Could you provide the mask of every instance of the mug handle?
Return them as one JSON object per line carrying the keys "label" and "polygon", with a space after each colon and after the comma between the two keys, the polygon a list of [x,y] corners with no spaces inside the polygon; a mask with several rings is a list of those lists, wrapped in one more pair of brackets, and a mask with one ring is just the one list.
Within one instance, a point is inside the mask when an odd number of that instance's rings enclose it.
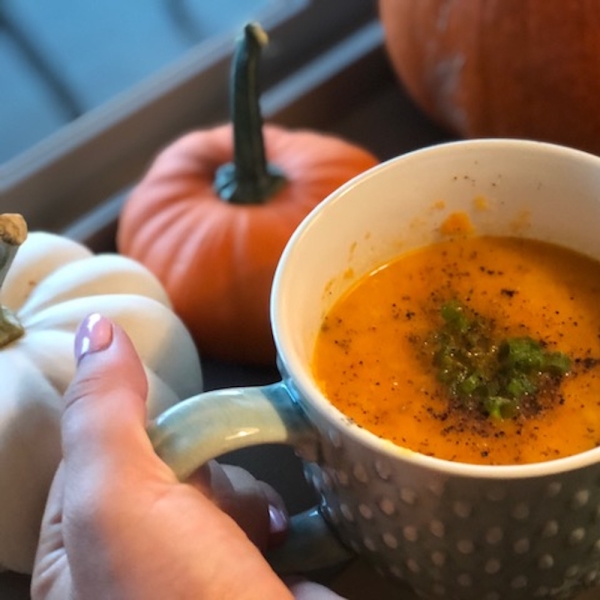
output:
{"label": "mug handle", "polygon": [[[316,458],[318,442],[316,431],[292,397],[284,381],[265,386],[227,389],[202,393],[174,405],[149,424],[147,431],[156,453],[169,466],[180,481],[185,481],[201,466],[225,453],[259,444],[280,443],[291,445],[301,456]],[[267,554],[268,561],[279,574],[304,573],[343,564],[355,555],[341,543],[326,522],[317,506],[291,518],[288,538],[283,545]]]}

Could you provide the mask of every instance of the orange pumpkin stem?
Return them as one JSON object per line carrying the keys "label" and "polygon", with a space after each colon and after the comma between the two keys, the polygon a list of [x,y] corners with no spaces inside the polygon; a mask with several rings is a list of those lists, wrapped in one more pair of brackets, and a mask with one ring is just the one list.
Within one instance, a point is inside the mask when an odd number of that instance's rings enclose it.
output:
{"label": "orange pumpkin stem", "polygon": [[[24,242],[27,236],[27,226],[25,221],[20,214],[8,214],[0,214],[0,288],[4,281],[20,245]],[[4,306],[0,306],[0,347],[3,347],[23,335],[25,331],[18,319],[11,310]]]}
{"label": "orange pumpkin stem", "polygon": [[259,104],[258,67],[261,47],[269,41],[266,34],[257,22],[245,25],[242,36],[238,39],[232,65],[231,82],[231,117],[233,126],[234,146],[234,162],[223,165],[216,171],[214,186],[216,191],[223,200],[236,204],[261,204],[281,189],[287,182],[283,173],[276,167],[267,163],[262,128],[263,122]]}

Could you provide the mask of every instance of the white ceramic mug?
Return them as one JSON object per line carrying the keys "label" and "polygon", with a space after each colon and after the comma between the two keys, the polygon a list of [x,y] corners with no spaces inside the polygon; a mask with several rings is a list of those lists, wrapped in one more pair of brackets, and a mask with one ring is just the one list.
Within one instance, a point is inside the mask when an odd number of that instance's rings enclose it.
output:
{"label": "white ceramic mug", "polygon": [[[558,243],[600,259],[600,158],[555,145],[517,140],[474,140],[441,145],[406,154],[371,169],[332,194],[306,218],[289,242],[276,273],[272,297],[272,323],[283,382],[268,386],[206,393],[179,404],[158,418],[149,429],[156,450],[183,480],[203,463],[228,451],[255,444],[278,442],[291,444],[304,461],[306,476],[319,495],[319,508],[295,523],[292,544],[332,531],[311,566],[346,548],[364,556],[385,574],[409,583],[422,597],[467,600],[511,600],[573,597],[578,591],[600,583],[600,448],[559,460],[520,466],[477,466],[441,460],[400,448],[355,425],[328,402],[314,382],[309,365],[317,333],[327,309],[356,279],[403,252],[437,240],[439,223],[452,211],[467,212],[479,233],[521,235]],[[305,533],[306,525],[317,524],[316,533]],[[481,210],[481,198],[485,198],[486,210]]]}

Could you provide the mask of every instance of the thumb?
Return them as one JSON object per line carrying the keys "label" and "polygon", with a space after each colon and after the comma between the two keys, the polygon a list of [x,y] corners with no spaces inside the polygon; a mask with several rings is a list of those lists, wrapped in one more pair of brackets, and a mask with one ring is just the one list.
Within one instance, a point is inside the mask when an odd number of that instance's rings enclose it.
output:
{"label": "thumb", "polygon": [[123,458],[155,457],[145,431],[147,382],[144,369],[131,341],[120,327],[99,314],[91,314],[80,324],[75,340],[76,374],[65,395],[65,404],[62,423],[63,456],[68,473],[90,476],[89,471],[92,467],[97,470],[96,475],[118,474],[122,469],[132,468],[131,461]]}

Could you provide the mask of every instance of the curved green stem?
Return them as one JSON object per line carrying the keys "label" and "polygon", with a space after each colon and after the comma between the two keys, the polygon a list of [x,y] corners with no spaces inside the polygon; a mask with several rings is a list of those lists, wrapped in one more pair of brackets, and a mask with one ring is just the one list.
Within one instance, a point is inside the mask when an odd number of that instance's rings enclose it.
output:
{"label": "curved green stem", "polygon": [[219,168],[216,173],[214,185],[216,191],[223,200],[237,204],[259,204],[264,202],[282,188],[286,183],[285,177],[279,169],[267,163],[262,130],[263,125],[259,102],[258,79],[258,65],[262,46],[267,43],[267,35],[256,22],[245,25],[243,34],[238,41],[232,67],[231,84],[231,117],[233,125],[234,147],[234,161]]}
{"label": "curved green stem", "polygon": [[[2,214],[0,217],[0,287],[1,287],[20,246],[25,240],[27,236],[27,226],[22,216],[17,214]],[[0,347],[3,347],[23,335],[25,331],[18,319],[11,310],[4,306],[0,306]]]}

